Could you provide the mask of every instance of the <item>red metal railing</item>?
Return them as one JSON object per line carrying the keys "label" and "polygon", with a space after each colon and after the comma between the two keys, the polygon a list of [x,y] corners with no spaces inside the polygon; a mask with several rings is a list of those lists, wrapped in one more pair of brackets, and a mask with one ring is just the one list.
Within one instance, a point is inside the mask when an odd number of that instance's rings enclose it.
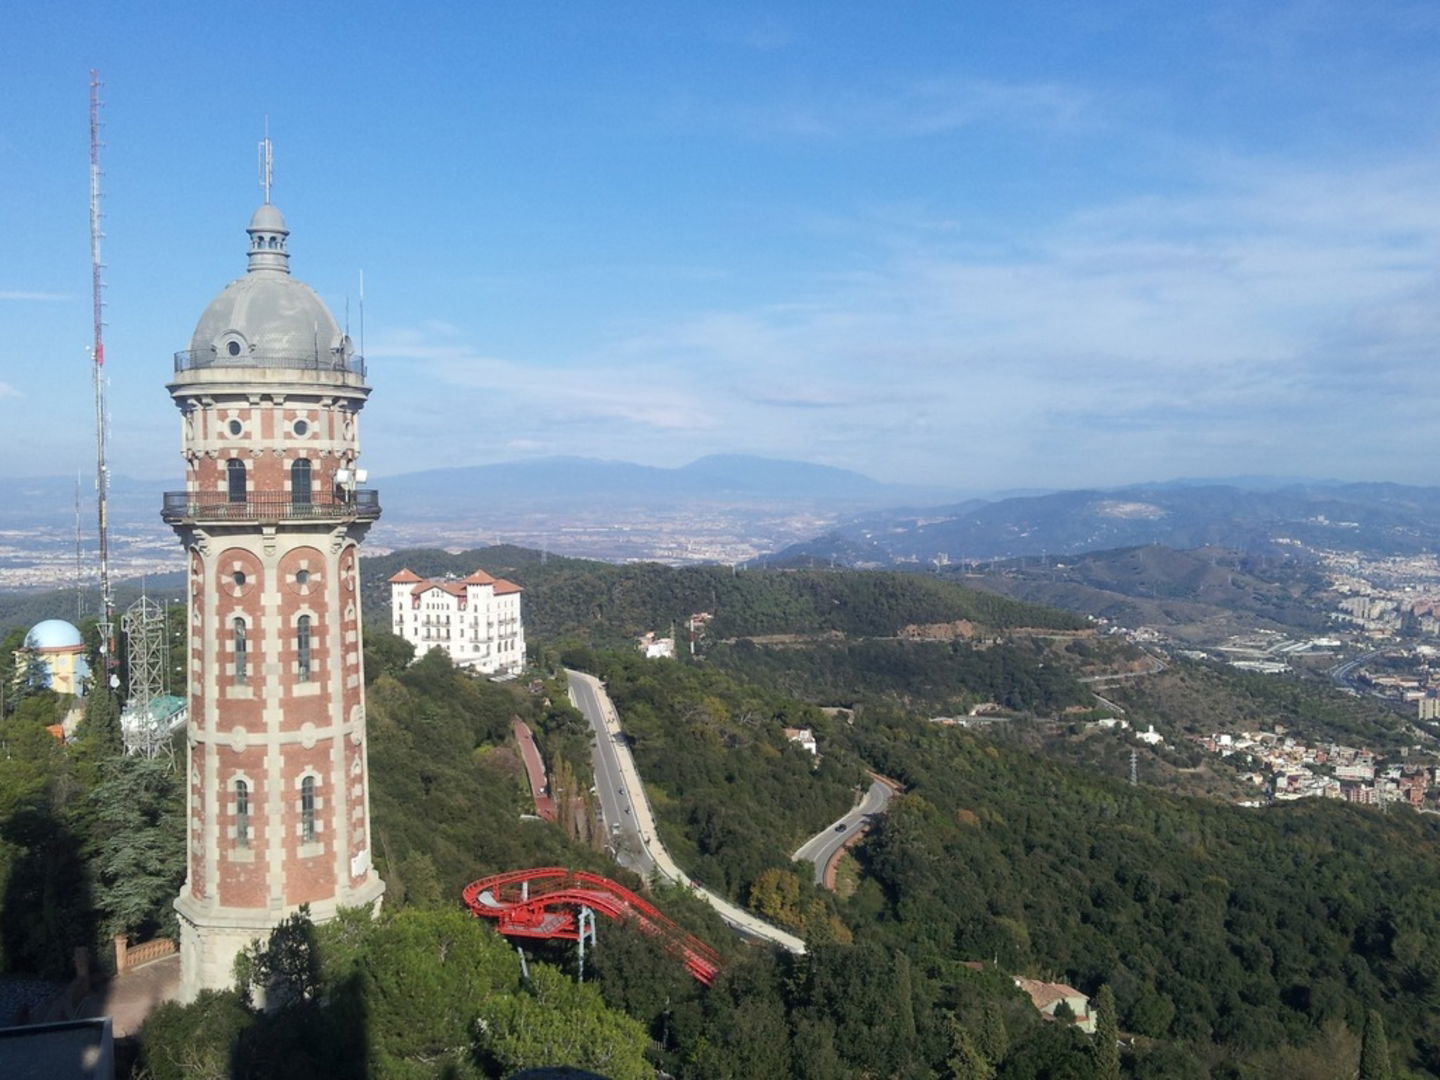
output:
{"label": "red metal railing", "polygon": [[633,920],[641,931],[656,937],[667,951],[680,958],[690,975],[707,986],[713,983],[723,963],[718,953],[699,939],[689,934],[648,902],[620,884],[596,874],[559,867],[542,867],[493,875],[470,883],[462,892],[464,902],[474,915],[496,920],[499,932],[505,936],[577,940],[579,933],[576,909],[583,905],[615,921]]}

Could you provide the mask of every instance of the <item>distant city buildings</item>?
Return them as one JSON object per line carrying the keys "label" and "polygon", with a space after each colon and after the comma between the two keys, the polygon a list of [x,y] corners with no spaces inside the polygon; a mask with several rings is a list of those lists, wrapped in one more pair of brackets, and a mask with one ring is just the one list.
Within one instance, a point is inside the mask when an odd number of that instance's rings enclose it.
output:
{"label": "distant city buildings", "polygon": [[424,579],[406,568],[390,578],[393,632],[413,644],[419,656],[433,648],[443,649],[455,664],[489,675],[516,675],[525,663],[525,646],[521,607],[522,586],[478,570],[460,581]]}
{"label": "distant city buildings", "polygon": [[1268,787],[1275,802],[1313,797],[1338,799],[1363,805],[1384,805],[1400,801],[1417,808],[1425,807],[1427,794],[1439,780],[1435,766],[1425,764],[1380,766],[1371,750],[1333,743],[1310,746],[1280,730],[1189,736],[1203,750],[1228,757],[1245,771],[1242,775],[1258,787]]}

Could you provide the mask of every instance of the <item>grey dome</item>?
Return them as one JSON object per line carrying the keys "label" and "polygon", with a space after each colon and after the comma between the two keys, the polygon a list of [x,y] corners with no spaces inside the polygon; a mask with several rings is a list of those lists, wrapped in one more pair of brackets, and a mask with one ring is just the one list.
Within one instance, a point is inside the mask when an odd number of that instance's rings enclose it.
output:
{"label": "grey dome", "polygon": [[264,203],[255,211],[247,230],[251,232],[261,230],[289,233],[283,214],[273,204]]}
{"label": "grey dome", "polygon": [[203,312],[189,344],[193,364],[227,366],[292,366],[296,364],[342,367],[353,352],[350,342],[323,301],[310,287],[290,276],[286,244],[289,232],[282,213],[268,202],[255,211],[247,230],[251,238],[248,274],[228,284]]}

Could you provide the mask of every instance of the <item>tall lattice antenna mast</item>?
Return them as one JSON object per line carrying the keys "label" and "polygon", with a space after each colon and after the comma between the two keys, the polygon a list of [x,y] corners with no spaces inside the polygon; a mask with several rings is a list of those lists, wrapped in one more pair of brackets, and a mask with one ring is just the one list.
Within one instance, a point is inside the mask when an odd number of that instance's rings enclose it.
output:
{"label": "tall lattice antenna mast", "polygon": [[98,72],[92,68],[90,90],[90,219],[92,274],[93,329],[92,370],[94,386],[96,418],[96,477],[100,586],[100,617],[99,628],[107,684],[116,685],[113,671],[118,662],[114,630],[114,606],[110,580],[108,533],[108,467],[106,458],[107,424],[104,379],[103,310],[104,306],[101,252],[101,173],[99,161],[100,104]]}
{"label": "tall lattice antenna mast", "polygon": [[84,616],[84,586],[85,580],[82,541],[81,494],[81,477],[78,468],[74,491],[75,567],[74,583],[77,623]]}

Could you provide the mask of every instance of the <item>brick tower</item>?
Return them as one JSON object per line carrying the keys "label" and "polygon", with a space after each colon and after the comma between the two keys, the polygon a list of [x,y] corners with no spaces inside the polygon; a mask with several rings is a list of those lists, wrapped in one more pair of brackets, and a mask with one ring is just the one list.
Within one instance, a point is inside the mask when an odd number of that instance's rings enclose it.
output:
{"label": "brick tower", "polygon": [[199,319],[188,350],[176,354],[170,393],[181,414],[187,490],[164,495],[163,518],[175,529],[188,554],[189,677],[187,878],[175,903],[181,930],[181,999],[189,1001],[202,989],[232,986],[235,954],[306,903],[317,922],[333,917],[339,906],[377,905],[385,888],[371,863],[358,548],[380,509],[375,491],[357,489],[358,415],[369,394],[363,361],[317,294],[289,274],[286,221],[267,197],[249,223],[248,273],[223,289]]}

